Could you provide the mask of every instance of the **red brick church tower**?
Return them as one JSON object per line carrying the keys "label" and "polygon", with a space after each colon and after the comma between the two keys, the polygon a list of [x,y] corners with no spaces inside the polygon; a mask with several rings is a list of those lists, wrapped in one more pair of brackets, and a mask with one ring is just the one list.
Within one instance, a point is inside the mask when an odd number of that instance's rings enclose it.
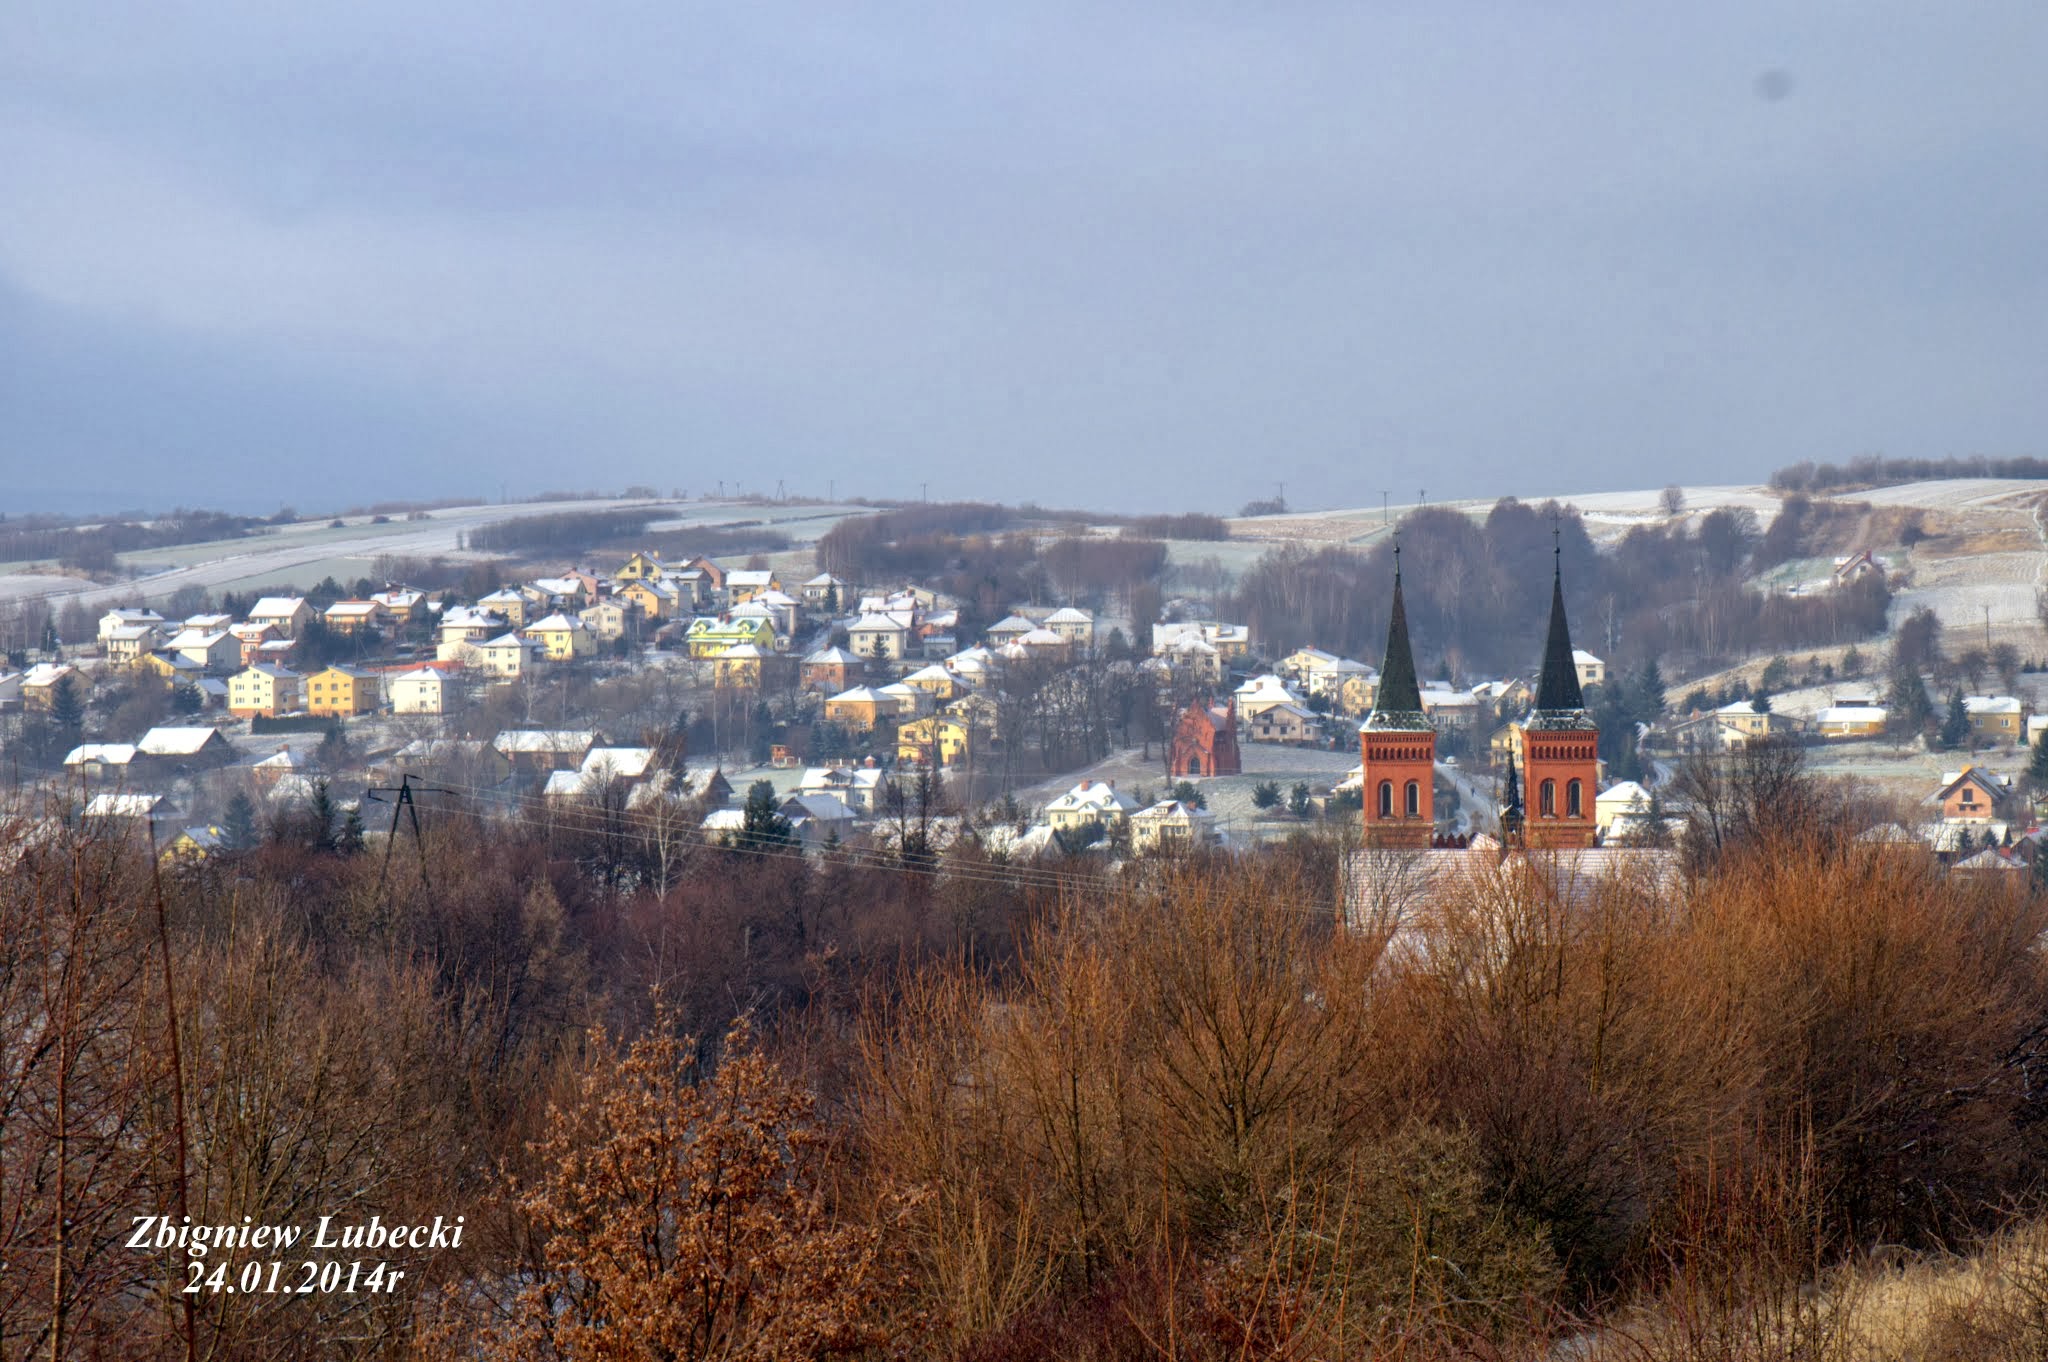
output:
{"label": "red brick church tower", "polygon": [[1598,774],[1598,728],[1586,709],[1574,659],[1561,589],[1561,546],[1554,549],[1553,599],[1545,652],[1534,708],[1522,727],[1524,755],[1523,776],[1523,836],[1530,849],[1583,849],[1598,844],[1595,814]]}
{"label": "red brick church tower", "polygon": [[1433,809],[1435,729],[1422,708],[1403,602],[1398,543],[1394,551],[1395,577],[1387,646],[1374,703],[1360,730],[1363,783],[1363,838],[1366,848],[1429,849],[1435,829]]}

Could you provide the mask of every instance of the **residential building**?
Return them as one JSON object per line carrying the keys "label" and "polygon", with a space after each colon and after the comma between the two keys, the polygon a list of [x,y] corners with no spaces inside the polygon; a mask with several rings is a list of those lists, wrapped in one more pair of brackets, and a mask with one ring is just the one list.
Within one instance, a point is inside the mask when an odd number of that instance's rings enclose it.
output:
{"label": "residential building", "polygon": [[628,636],[639,619],[640,607],[616,595],[575,612],[575,618],[584,621],[584,627],[598,643],[609,643]]}
{"label": "residential building", "polygon": [[1583,650],[1574,649],[1572,659],[1574,667],[1578,675],[1581,687],[1605,685],[1607,677],[1607,666],[1603,660]]}
{"label": "residential building", "polygon": [[380,708],[382,699],[380,675],[373,671],[337,664],[312,673],[305,678],[305,706],[309,714],[325,716],[348,717],[375,712]]}
{"label": "residential building", "polygon": [[1203,808],[1179,801],[1167,800],[1132,814],[1129,821],[1132,849],[1135,854],[1168,854],[1197,850],[1219,845],[1221,841],[1214,814]]}
{"label": "residential building", "polygon": [[262,659],[261,649],[264,644],[281,639],[283,635],[274,624],[245,622],[230,626],[228,633],[236,641],[239,651],[239,666],[246,667]]}
{"label": "residential building", "polygon": [[1043,627],[1061,638],[1069,647],[1071,653],[1076,656],[1083,656],[1093,651],[1095,644],[1095,617],[1088,611],[1073,607],[1066,607],[1055,611],[1043,620]]}
{"label": "residential building", "polygon": [[613,600],[638,611],[642,615],[652,621],[674,618],[690,606],[683,601],[682,590],[676,583],[663,578],[631,580],[614,592]]}
{"label": "residential building", "polygon": [[612,574],[614,582],[621,587],[633,582],[662,580],[666,573],[658,552],[644,551],[634,553]]}
{"label": "residential building", "polygon": [[1263,674],[1252,678],[1235,689],[1234,697],[1238,715],[1247,722],[1255,721],[1259,715],[1267,709],[1289,705],[1301,707],[1301,697],[1293,691],[1276,675]]}
{"label": "residential building", "polygon": [[[473,610],[497,616],[500,622],[496,627],[501,628],[508,624],[514,628],[522,628],[528,619],[529,600],[527,595],[519,590],[509,587],[503,587],[480,598]],[[443,614],[444,630],[448,621],[448,613]]]}
{"label": "residential building", "polygon": [[113,608],[98,619],[97,640],[103,645],[115,631],[139,627],[144,627],[154,630],[163,630],[167,623],[164,617],[153,609],[137,608]]}
{"label": "residential building", "polygon": [[870,730],[881,721],[896,716],[896,704],[891,698],[870,687],[860,686],[827,698],[824,708],[824,719],[851,729]]}
{"label": "residential building", "polygon": [[780,590],[780,583],[774,571],[767,569],[735,569],[726,574],[724,584],[729,604],[740,604],[751,600],[770,590]]}
{"label": "residential building", "polygon": [[1138,807],[1134,800],[1116,791],[1114,782],[1085,779],[1045,807],[1045,820],[1056,832],[1072,833],[1093,825],[1107,835],[1125,826]]}
{"label": "residential building", "polygon": [[856,822],[856,813],[832,793],[796,793],[784,798],[777,811],[791,823],[793,831],[806,846],[826,846],[845,841],[853,833]]}
{"label": "residential building", "polygon": [[737,620],[730,618],[701,617],[692,621],[685,635],[686,650],[691,658],[700,660],[712,658],[739,644],[750,643],[766,653],[774,650],[776,641],[773,629],[765,619]]}
{"label": "residential building", "polygon": [[852,586],[847,581],[828,572],[823,572],[803,583],[799,589],[801,597],[807,607],[814,610],[843,609],[848,605],[853,594]]}
{"label": "residential building", "polygon": [[162,638],[152,625],[124,625],[103,631],[100,642],[103,654],[111,664],[133,666],[157,647]]}
{"label": "residential building", "polygon": [[70,664],[45,662],[30,667],[21,675],[19,689],[23,709],[29,712],[47,712],[52,708],[59,687],[68,680],[82,704],[90,684],[84,674]]}
{"label": "residential building", "polygon": [[147,731],[136,744],[139,757],[148,760],[156,772],[173,776],[186,775],[227,764],[237,757],[236,749],[226,736],[215,728],[191,725],[158,726]]}
{"label": "residential building", "polygon": [[273,663],[257,662],[229,679],[229,712],[239,717],[263,716],[271,717],[299,710],[302,706],[301,676],[287,667]]}
{"label": "residential building", "polygon": [[2011,777],[1968,766],[1960,771],[1944,773],[1941,786],[1931,798],[1943,822],[1975,826],[1989,823],[1996,819],[2011,790]]}
{"label": "residential building", "polygon": [[860,617],[849,631],[852,651],[863,658],[898,660],[906,655],[910,627],[906,621],[898,616],[882,614],[868,614]]}
{"label": "residential building", "polygon": [[997,649],[1014,641],[1038,627],[1035,622],[1019,614],[1011,614],[985,629],[983,633],[985,646],[991,649]]}
{"label": "residential building", "polygon": [[973,727],[965,718],[935,714],[905,722],[897,731],[898,761],[907,764],[921,764],[932,762],[940,766],[952,766],[968,760],[973,747]]}
{"label": "residential building", "polygon": [[1823,738],[1838,739],[1877,737],[1884,733],[1890,712],[1885,707],[1874,705],[1852,705],[1836,704],[1820,710],[1813,718],[1814,731]]}
{"label": "residential building", "polygon": [[905,719],[914,718],[930,712],[935,708],[934,698],[929,692],[900,682],[894,682],[876,689],[893,704],[896,717]]}
{"label": "residential building", "polygon": [[1714,711],[1714,717],[1725,735],[1723,741],[1725,746],[1735,747],[1764,740],[1790,730],[1791,724],[1788,719],[1768,710],[1758,711],[1751,701],[1743,700],[1724,705]]}
{"label": "residential building", "polygon": [[279,635],[285,637],[296,637],[314,617],[313,609],[304,597],[262,597],[250,609],[245,618],[249,624],[273,626]]}
{"label": "residential building", "polygon": [[422,591],[398,585],[387,585],[385,590],[371,594],[370,599],[381,606],[392,623],[401,627],[409,625],[426,609],[426,597]]}
{"label": "residential building", "polygon": [[1603,837],[1610,839],[1647,828],[1655,805],[1654,797],[1643,785],[1634,781],[1622,781],[1599,793],[1595,801],[1595,822]]}
{"label": "residential building", "polygon": [[441,670],[425,666],[388,676],[384,683],[394,715],[441,715],[451,713],[458,707],[462,693],[460,681]]}
{"label": "residential building", "polygon": [[596,642],[581,619],[572,615],[555,613],[528,625],[521,632],[522,636],[545,647],[548,660],[559,662],[571,661],[596,654]]}
{"label": "residential building", "polygon": [[69,751],[62,762],[68,772],[78,776],[96,779],[126,779],[130,774],[139,751],[135,744],[109,743],[89,743],[78,745]]}
{"label": "residential building", "polygon": [[798,794],[831,794],[860,814],[872,817],[880,807],[887,782],[883,772],[871,766],[831,766],[806,769],[795,788]]}
{"label": "residential building", "polygon": [[187,628],[170,639],[165,648],[198,665],[202,672],[224,674],[234,671],[241,665],[241,647],[236,638],[225,630],[205,631]]}
{"label": "residential building", "polygon": [[865,662],[846,648],[828,647],[812,653],[803,660],[801,671],[801,689],[832,694],[845,690],[864,674]]}
{"label": "residential building", "polygon": [[729,648],[713,659],[714,683],[718,687],[737,688],[757,688],[762,684],[765,655],[760,647],[751,643],[741,643]]}
{"label": "residential building", "polygon": [[902,679],[902,684],[927,692],[936,703],[943,703],[955,698],[965,690],[964,684],[951,672],[941,665],[934,663],[910,673]]}
{"label": "residential building", "polygon": [[1317,742],[1320,738],[1320,726],[1316,715],[1300,704],[1285,703],[1263,707],[1257,715],[1248,718],[1245,725],[1247,738],[1254,741],[1299,745]]}
{"label": "residential building", "polygon": [[[514,617],[495,609],[455,606],[444,611],[436,628],[436,634],[442,649],[459,651],[456,645],[479,642],[519,626]],[[443,658],[454,654],[444,650]]]}
{"label": "residential building", "polygon": [[494,639],[469,645],[470,652],[461,659],[466,666],[473,667],[484,676],[497,681],[513,681],[530,674],[546,656],[546,645],[513,632],[507,632]]}
{"label": "residential building", "polygon": [[334,632],[350,636],[378,628],[384,623],[384,607],[374,599],[338,601],[327,607],[323,617],[327,627]]}
{"label": "residential building", "polygon": [[2001,743],[2011,745],[2021,742],[2025,729],[2022,701],[2012,696],[1965,696],[1964,702],[1972,744]]}
{"label": "residential building", "polygon": [[493,738],[493,747],[510,761],[515,771],[531,773],[579,769],[591,751],[600,745],[600,735],[589,730],[524,730],[506,729]]}
{"label": "residential building", "polygon": [[1422,706],[1440,732],[1448,730],[1476,733],[1494,715],[1491,706],[1483,703],[1480,698],[1469,691],[1432,687],[1421,691]]}

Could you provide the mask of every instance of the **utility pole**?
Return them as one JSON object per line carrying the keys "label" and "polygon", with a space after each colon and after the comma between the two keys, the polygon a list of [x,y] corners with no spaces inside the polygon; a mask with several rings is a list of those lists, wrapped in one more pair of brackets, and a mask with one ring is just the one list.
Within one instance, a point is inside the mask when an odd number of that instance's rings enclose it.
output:
{"label": "utility pole", "polygon": [[921,493],[920,498],[921,502],[928,502],[928,482],[920,482]]}
{"label": "utility pole", "polygon": [[1387,525],[1390,521],[1389,498],[1389,489],[1382,489],[1381,493],[1383,504],[1383,526]]}

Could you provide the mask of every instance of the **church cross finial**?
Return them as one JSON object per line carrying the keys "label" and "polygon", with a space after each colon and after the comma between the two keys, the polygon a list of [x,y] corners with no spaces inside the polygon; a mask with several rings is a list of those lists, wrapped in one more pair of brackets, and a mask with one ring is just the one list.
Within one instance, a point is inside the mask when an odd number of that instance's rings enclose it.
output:
{"label": "church cross finial", "polygon": [[1393,557],[1395,586],[1400,586],[1401,575],[1400,555],[1401,553],[1400,532],[1398,526],[1393,532]]}

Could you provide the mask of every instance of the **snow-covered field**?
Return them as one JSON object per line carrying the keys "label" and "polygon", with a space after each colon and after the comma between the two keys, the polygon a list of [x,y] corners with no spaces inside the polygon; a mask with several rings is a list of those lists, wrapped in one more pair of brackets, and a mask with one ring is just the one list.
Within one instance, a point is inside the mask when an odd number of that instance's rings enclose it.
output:
{"label": "snow-covered field", "polygon": [[[462,558],[478,556],[459,549],[464,535],[480,526],[513,518],[649,506],[647,501],[594,500],[563,502],[492,504],[436,509],[417,521],[398,516],[378,525],[366,517],[352,517],[339,529],[325,521],[297,523],[249,538],[168,547],[123,555],[123,562],[144,570],[136,579],[98,587],[75,577],[19,572],[0,576],[0,599],[39,595],[58,597],[76,595],[87,607],[136,597],[158,600],[187,585],[218,591],[282,582],[306,586],[330,573],[342,577],[365,574],[376,558],[383,555]],[[815,538],[847,515],[864,513],[868,508],[803,506],[786,507],[711,501],[655,504],[671,510],[652,526],[661,530],[753,520],[774,525],[794,539]]]}

